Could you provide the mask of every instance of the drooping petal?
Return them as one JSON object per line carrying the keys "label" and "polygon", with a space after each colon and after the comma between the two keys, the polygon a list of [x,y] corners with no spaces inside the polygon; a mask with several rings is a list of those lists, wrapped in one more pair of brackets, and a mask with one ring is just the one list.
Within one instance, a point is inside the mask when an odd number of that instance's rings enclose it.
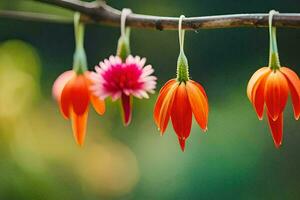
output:
{"label": "drooping petal", "polygon": [[265,96],[264,94],[265,90],[265,86],[266,80],[268,76],[269,73],[265,73],[258,79],[256,83],[253,87],[251,96],[252,100],[251,101],[253,105],[259,119],[262,120],[263,118],[264,109],[265,103]]}
{"label": "drooping petal", "polygon": [[72,109],[71,112],[71,117],[73,133],[77,144],[80,146],[82,146],[83,145],[86,133],[86,129],[88,114],[88,109],[81,115],[77,115]]}
{"label": "drooping petal", "polygon": [[169,120],[171,112],[171,111],[173,104],[175,93],[179,83],[177,82],[173,84],[172,85],[168,91],[164,99],[163,100],[158,118],[158,126],[161,133],[162,134],[164,133],[167,127]]}
{"label": "drooping petal", "polygon": [[99,115],[103,115],[105,112],[105,101],[100,99],[94,95],[92,94],[90,94],[90,100],[92,104],[92,105],[95,110]]}
{"label": "drooping petal", "polygon": [[261,68],[254,73],[250,79],[248,83],[247,90],[247,95],[250,101],[252,102],[252,94],[253,88],[256,84],[259,79],[261,79],[262,76],[266,73],[270,71],[269,67],[265,67]]}
{"label": "drooping petal", "polygon": [[[173,126],[174,129],[179,139],[179,141],[184,141],[189,137],[191,129],[192,119],[192,112],[190,104],[184,83],[181,83],[177,88],[171,112],[171,118]],[[182,150],[184,151],[184,145],[180,142]]]}
{"label": "drooping petal", "polygon": [[163,87],[162,87],[160,91],[157,99],[155,104],[154,111],[154,119],[157,126],[159,127],[159,116],[162,104],[167,94],[174,83],[176,83],[176,80],[174,79],[169,80]]}
{"label": "drooping petal", "polygon": [[57,101],[60,101],[62,90],[63,92],[63,89],[69,80],[70,80],[75,76],[75,72],[72,70],[68,71],[67,71],[61,74],[55,81],[52,88],[52,94],[53,98]]}
{"label": "drooping petal", "polygon": [[207,100],[208,100],[208,98],[204,89],[202,86],[203,85],[201,85],[195,81],[191,80],[190,81],[190,82],[197,86],[199,90],[200,90]]}
{"label": "drooping petal", "polygon": [[298,120],[300,116],[300,83],[298,75],[293,71],[290,69],[285,67],[281,67],[280,70],[283,73],[286,78],[287,79],[291,95],[293,106],[295,119]]}
{"label": "drooping petal", "polygon": [[90,97],[89,92],[88,83],[85,76],[83,75],[77,75],[77,77],[76,78],[71,80],[70,83],[72,84],[71,93],[71,102],[73,107],[73,111],[78,115],[82,115],[87,110],[89,102]]}
{"label": "drooping petal", "polygon": [[189,81],[187,81],[186,84],[186,88],[189,100],[192,110],[193,113],[197,122],[204,132],[207,130],[208,118],[208,113],[209,109],[208,102],[206,98],[206,95],[202,93],[202,92],[196,85]]}
{"label": "drooping petal", "polygon": [[289,92],[288,84],[285,77],[279,70],[276,71],[269,74],[266,80],[264,96],[265,96],[265,100],[269,115],[271,116],[274,121],[276,120],[283,111],[286,105],[288,98],[288,90]]}
{"label": "drooping petal", "polygon": [[84,75],[85,75],[89,90],[90,98],[91,103],[96,112],[100,115],[103,115],[105,112],[105,101],[94,95],[93,91],[91,89],[94,83],[93,84],[92,76],[96,73],[92,73],[88,71],[86,71]]}
{"label": "drooping petal", "polygon": [[278,148],[280,147],[282,143],[283,129],[283,113],[280,113],[277,119],[275,120],[274,121],[272,117],[268,112],[268,119],[269,125],[272,135],[275,146]]}
{"label": "drooping petal", "polygon": [[63,116],[67,119],[71,118],[70,117],[70,111],[72,107],[71,103],[71,99],[72,85],[70,80],[65,86],[62,91],[60,99],[60,110]]}
{"label": "drooping petal", "polygon": [[182,151],[184,152],[185,148],[186,139],[181,137],[178,137],[178,140]]}
{"label": "drooping petal", "polygon": [[125,94],[122,94],[121,99],[122,110],[123,122],[125,126],[128,126],[131,120],[132,114],[132,97],[129,96]]}

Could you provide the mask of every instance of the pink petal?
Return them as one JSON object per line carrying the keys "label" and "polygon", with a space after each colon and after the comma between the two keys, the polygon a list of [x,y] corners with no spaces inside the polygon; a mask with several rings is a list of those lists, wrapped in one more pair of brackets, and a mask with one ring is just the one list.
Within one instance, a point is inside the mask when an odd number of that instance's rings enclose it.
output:
{"label": "pink petal", "polygon": [[68,70],[70,71],[67,71],[61,74],[55,81],[52,88],[52,92],[53,98],[57,101],[59,101],[60,97],[64,87],[68,81],[72,79],[72,78],[75,74],[76,73],[72,70]]}

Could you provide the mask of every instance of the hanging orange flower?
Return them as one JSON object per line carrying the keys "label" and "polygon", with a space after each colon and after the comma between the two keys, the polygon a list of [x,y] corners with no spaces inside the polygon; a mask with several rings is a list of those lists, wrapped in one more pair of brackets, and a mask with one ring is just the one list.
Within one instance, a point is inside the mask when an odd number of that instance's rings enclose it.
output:
{"label": "hanging orange flower", "polygon": [[187,80],[186,82],[182,82],[175,79],[171,79],[171,80],[167,82],[159,92],[159,96],[156,102],[154,112],[154,116],[155,122],[159,129],[162,134],[164,133],[167,127],[170,117],[175,131],[177,135],[181,148],[184,152],[186,138],[187,139],[189,137],[191,129],[192,119],[192,115],[193,113],[197,122],[204,132],[207,130],[208,116],[208,100],[205,92],[203,88],[200,84],[196,82],[191,80]]}
{"label": "hanging orange flower", "polygon": [[190,80],[189,76],[188,67],[188,62],[183,50],[184,34],[184,30],[181,29],[181,23],[184,16],[181,16],[179,23],[179,33],[180,53],[178,58],[177,67],[177,79],[172,79],[167,82],[162,88],[159,93],[159,95],[155,105],[154,112],[154,119],[157,126],[162,135],[164,133],[167,127],[170,117],[172,122],[173,126],[178,138],[182,151],[184,151],[185,147],[185,143],[190,134],[192,122],[192,114],[193,114],[197,122],[204,132],[207,130],[208,116],[209,109],[207,96],[202,86],[198,83],[194,81]]}
{"label": "hanging orange flower", "polygon": [[283,123],[283,112],[285,108],[288,98],[289,93],[292,98],[295,119],[298,120],[300,115],[300,82],[297,74],[288,68],[284,67],[279,68],[274,70],[269,67],[265,67],[260,69],[254,74],[250,80],[248,85],[247,92],[248,97],[253,105],[260,120],[264,119],[263,118],[264,108],[266,104],[268,119],[272,134],[275,145],[278,147],[282,144]]}
{"label": "hanging orange flower", "polygon": [[84,74],[77,74],[73,71],[67,71],[58,77],[53,86],[53,94],[56,100],[58,101],[62,115],[67,119],[71,119],[73,132],[76,142],[82,147],[86,133],[86,127],[88,115],[88,108],[90,101],[98,114],[103,115],[105,111],[105,103],[92,94],[89,89],[91,82],[89,78],[89,72],[85,72]]}
{"label": "hanging orange flower", "polygon": [[259,119],[263,120],[264,108],[266,105],[268,120],[270,128],[273,138],[275,146],[279,148],[282,143],[283,127],[283,113],[288,99],[288,95],[291,94],[294,111],[295,119],[298,120],[300,115],[300,83],[298,75],[293,71],[286,67],[281,67],[277,48],[276,35],[276,31],[275,27],[272,27],[272,18],[276,11],[270,11],[270,17],[269,21],[270,31],[270,54],[269,65],[268,67],[264,67],[255,72],[248,84],[247,90],[247,94],[249,99],[253,105],[255,109]]}
{"label": "hanging orange flower", "polygon": [[59,104],[60,109],[63,116],[67,119],[71,119],[73,132],[76,141],[78,145],[82,146],[85,138],[89,104],[91,102],[97,113],[101,115],[105,113],[105,103],[101,100],[94,96],[90,90],[92,82],[90,79],[90,72],[87,71],[87,65],[86,56],[83,45],[84,33],[84,25],[79,21],[80,17],[80,13],[76,13],[74,17],[74,23],[76,43],[76,49],[74,55],[73,66],[73,70],[65,72],[58,77],[54,83],[52,91],[53,92],[53,96]]}

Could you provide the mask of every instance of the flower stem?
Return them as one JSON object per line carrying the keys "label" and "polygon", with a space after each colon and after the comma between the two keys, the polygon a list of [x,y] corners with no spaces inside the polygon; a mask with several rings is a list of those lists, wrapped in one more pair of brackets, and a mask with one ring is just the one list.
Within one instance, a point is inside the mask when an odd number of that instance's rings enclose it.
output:
{"label": "flower stem", "polygon": [[126,17],[133,12],[130,9],[126,8],[125,7],[122,11],[121,16],[121,23],[120,21],[121,27],[121,35],[118,41],[117,53],[115,54],[121,58],[124,63],[126,59],[130,54],[131,52],[130,49],[130,43],[129,39],[130,35],[130,28],[126,28]]}
{"label": "flower stem", "polygon": [[179,19],[178,31],[179,37],[180,52],[178,57],[177,64],[177,80],[180,82],[185,82],[189,80],[189,70],[188,61],[185,55],[184,50],[184,42],[185,30],[182,29],[182,21],[185,16],[183,15],[181,15]]}
{"label": "flower stem", "polygon": [[130,29],[128,28],[127,27],[125,35],[122,34],[119,39],[118,42],[117,52],[116,55],[120,57],[122,60],[124,62],[128,56],[129,56],[131,52],[130,47]]}
{"label": "flower stem", "polygon": [[73,61],[73,70],[78,74],[80,74],[84,73],[87,69],[87,61],[86,54],[84,48],[84,34],[85,28],[84,24],[80,22],[80,13],[75,13],[74,18],[74,24],[75,40],[75,44],[76,44],[74,56]]}
{"label": "flower stem", "polygon": [[277,44],[276,31],[276,27],[273,27],[272,25],[272,21],[274,14],[278,14],[278,12],[273,10],[271,10],[269,14],[269,29],[270,47],[269,62],[269,66],[272,70],[276,70],[280,68],[280,62],[279,57]]}

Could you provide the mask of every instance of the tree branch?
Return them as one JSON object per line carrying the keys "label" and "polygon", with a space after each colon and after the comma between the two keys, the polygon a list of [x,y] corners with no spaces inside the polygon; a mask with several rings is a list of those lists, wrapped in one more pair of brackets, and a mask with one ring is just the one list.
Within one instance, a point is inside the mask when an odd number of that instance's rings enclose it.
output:
{"label": "tree branch", "polygon": [[[268,27],[268,14],[234,14],[232,15],[219,15],[215,16],[193,17],[185,18],[183,21],[183,28],[187,30],[206,29],[228,28],[243,27]],[[50,4],[71,10],[81,12],[82,14],[82,20],[86,23],[99,23],[114,26],[120,26],[120,18],[121,12],[107,5],[103,1],[85,2],[78,0],[33,0],[35,1]],[[161,30],[177,30],[178,26],[178,18],[174,17],[166,17],[146,15],[136,14],[129,14],[126,20],[126,25],[131,27],[140,28],[145,28]],[[274,26],[281,27],[300,28],[300,13],[290,13],[288,14],[279,14],[274,16],[273,21]]]}

